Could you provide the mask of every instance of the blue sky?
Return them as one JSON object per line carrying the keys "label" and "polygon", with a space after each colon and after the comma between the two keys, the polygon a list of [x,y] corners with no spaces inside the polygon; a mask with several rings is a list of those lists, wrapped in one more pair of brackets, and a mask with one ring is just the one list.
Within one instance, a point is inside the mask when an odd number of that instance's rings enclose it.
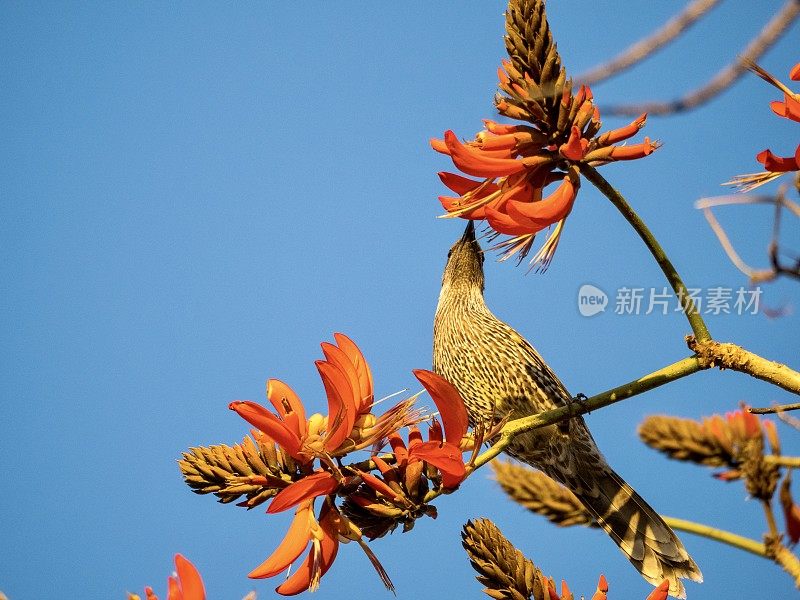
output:
{"label": "blue sky", "polygon": [[[213,3],[3,3],[0,7],[0,131],[0,239],[4,259],[0,268],[0,375],[2,379],[0,466],[7,480],[0,502],[0,536],[7,553],[0,565],[0,588],[13,600],[65,597],[120,598],[149,584],[162,592],[176,551],[200,567],[210,598],[238,599],[251,589],[268,599],[277,581],[249,582],[244,575],[273,550],[289,521],[225,506],[188,491],[174,462],[188,446],[237,442],[247,425],[226,407],[232,399],[262,400],[266,378],[279,377],[292,385],[310,407],[323,410],[325,398],[312,361],[322,356],[317,344],[341,330],[358,342],[372,366],[379,396],[417,386],[410,369],[429,367],[433,316],[446,253],[464,223],[437,219],[442,188],[435,174],[452,166],[427,143],[448,128],[470,138],[491,115],[497,67],[502,56],[503,2],[250,4],[223,9]],[[579,315],[576,290],[588,282],[613,295],[619,287],[662,288],[663,276],[611,205],[586,183],[579,196],[551,270],[543,276],[487,260],[487,302],[538,347],[573,393],[595,394],[688,355],[682,339],[689,329],[680,315]],[[649,120],[645,132],[665,145],[648,159],[603,168],[604,175],[623,192],[659,237],[689,286],[738,288],[747,282],[729,263],[693,202],[723,192],[718,183],[758,168],[753,155],[767,146],[786,156],[797,144],[797,125],[773,116],[767,104],[779,95],[752,75],[710,104],[692,114]],[[440,517],[372,545],[396,583],[399,598],[482,596],[460,545],[459,528],[469,518],[488,516],[547,573],[589,596],[603,571],[614,599],[644,598],[650,589],[602,533],[581,529],[559,530],[506,500],[486,471],[437,503]],[[696,417],[733,409],[740,403],[791,402],[789,394],[734,373],[703,373],[588,416],[587,421],[610,463],[660,511],[759,538],[765,529],[759,505],[748,501],[741,482],[723,486],[698,466],[669,462],[637,441],[636,426],[646,414],[665,413]],[[594,91],[600,104],[674,96],[701,83],[735,55],[781,2],[725,3],[674,46]],[[679,10],[681,1],[650,3],[646,10],[612,0],[601,4],[553,2],[548,13],[565,65],[573,75],[611,56]],[[683,533],[682,538],[706,575],[706,584],[688,587],[690,598],[789,596],[794,588],[789,578],[768,562]],[[762,300],[770,306],[795,306],[794,313],[781,319],[734,315],[708,316],[712,335],[798,366],[798,284],[779,282],[765,287]],[[316,598],[386,596],[357,547],[344,547]],[[767,207],[739,207],[717,212],[747,261],[763,264],[772,221]],[[781,78],[797,60],[798,24],[760,62]],[[781,426],[786,453],[800,454],[796,432]]]}

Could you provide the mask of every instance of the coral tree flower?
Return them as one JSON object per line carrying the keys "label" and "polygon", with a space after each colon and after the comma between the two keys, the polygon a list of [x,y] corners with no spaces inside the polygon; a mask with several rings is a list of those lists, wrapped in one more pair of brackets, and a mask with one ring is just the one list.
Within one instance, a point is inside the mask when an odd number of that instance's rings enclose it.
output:
{"label": "coral tree flower", "polygon": [[442,427],[436,420],[430,428],[428,441],[415,443],[409,448],[406,460],[410,463],[417,460],[422,460],[436,467],[442,473],[442,485],[447,488],[456,487],[467,475],[462,453],[461,444],[468,428],[468,418],[464,403],[455,387],[444,378],[428,370],[416,370],[412,372],[428,392],[436,405],[442,422]]}
{"label": "coral tree flower", "polygon": [[[351,495],[349,499],[360,506],[382,515],[399,517],[403,511],[412,507],[419,488],[425,464],[434,467],[441,476],[441,486],[450,490],[458,486],[466,476],[466,468],[463,458],[463,452],[471,440],[465,437],[468,427],[467,411],[455,387],[439,375],[427,370],[415,370],[414,374],[431,396],[438,409],[441,421],[433,420],[428,432],[428,441],[423,441],[421,432],[414,426],[410,427],[407,444],[397,432],[391,434],[388,439],[394,456],[394,465],[390,465],[378,456],[372,458],[382,477],[366,472],[359,473],[365,485],[371,490],[371,494],[359,493]],[[386,504],[376,503],[379,497]]]}
{"label": "coral tree flower", "polygon": [[[598,135],[602,123],[589,86],[582,86],[573,95],[571,83],[567,83],[559,102],[551,112],[557,112],[556,126],[544,113],[543,103],[535,101],[540,89],[526,73],[521,73],[511,61],[503,61],[503,68],[499,69],[500,89],[509,96],[498,96],[496,106],[501,113],[511,118],[528,121],[532,124],[510,125],[484,119],[485,128],[471,141],[461,142],[453,131],[446,131],[442,140],[431,139],[432,149],[449,156],[457,169],[475,179],[448,172],[439,173],[442,183],[457,195],[440,196],[440,201],[448,216],[486,221],[496,234],[512,236],[495,247],[503,250],[502,260],[518,254],[520,261],[527,255],[538,232],[555,225],[547,241],[530,262],[546,268],[555,252],[564,222],[572,210],[580,184],[578,164],[599,165],[614,161],[639,159],[650,154],[660,145],[646,137],[642,144],[618,145],[635,135],[646,123],[645,113],[626,126]],[[553,191],[545,195],[545,187],[558,183]]]}
{"label": "coral tree flower", "polygon": [[[780,445],[774,423],[768,420],[760,420],[757,415],[751,413],[747,410],[747,406],[743,405],[742,409],[725,413],[725,417],[714,415],[703,420],[703,427],[716,441],[724,452],[728,455],[730,464],[739,464],[746,445],[752,440],[758,440],[762,445],[765,438],[771,447],[773,454],[780,454]],[[741,478],[743,473],[738,469],[733,469],[715,474],[715,477],[724,481],[731,481]]]}
{"label": "coral tree flower", "polygon": [[[368,365],[357,345],[344,334],[335,333],[335,344],[322,343],[324,359],[315,362],[327,397],[328,415],[314,414],[307,418],[304,404],[290,387],[276,378],[267,382],[267,395],[274,412],[252,401],[234,401],[228,406],[258,430],[253,433],[260,445],[274,448],[276,443],[283,461],[294,466],[280,477],[254,476],[247,478],[250,484],[272,486],[277,491],[266,513],[276,513],[295,508],[295,516],[284,539],[270,556],[249,575],[253,578],[268,578],[286,570],[311,545],[307,556],[291,576],[275,590],[281,595],[292,595],[317,588],[320,580],[335,560],[340,541],[356,540],[368,556],[386,585],[391,589],[391,582],[375,556],[364,544],[361,531],[336,507],[336,492],[344,495],[362,483],[357,470],[336,460],[353,451],[383,445],[388,437],[403,427],[419,422],[420,412],[412,407],[414,398],[401,401],[378,418],[371,412],[374,404],[373,379]],[[324,498],[319,517],[315,517],[314,502],[319,496]]]}
{"label": "coral tree flower", "polygon": [[[199,573],[192,563],[180,554],[176,554],[174,558],[176,568],[176,572],[168,578],[168,591],[167,600],[205,600],[206,596],[203,582]],[[158,600],[151,587],[145,587],[145,594],[146,600]],[[140,600],[139,596],[135,594],[128,594],[128,600]]]}
{"label": "coral tree flower", "polygon": [[307,419],[303,404],[295,392],[286,384],[276,379],[270,379],[267,384],[267,397],[275,410],[275,413],[252,401],[234,401],[228,407],[277,443],[283,450],[302,465],[308,465],[318,456],[341,456],[355,450],[370,446],[383,439],[391,432],[405,425],[410,419],[410,402],[401,402],[378,418],[370,413],[374,400],[372,375],[363,354],[352,340],[343,334],[334,333],[336,344],[322,343],[322,349],[326,359],[315,361],[325,389],[328,403],[328,417],[316,414]]}
{"label": "coral tree flower", "polygon": [[305,559],[288,579],[276,588],[276,592],[285,596],[295,595],[307,590],[313,591],[318,588],[321,577],[329,570],[337,555],[339,546],[339,522],[341,518],[336,510],[326,504],[322,509],[319,520],[314,517],[313,501],[308,500],[298,506],[293,520],[285,537],[273,553],[258,567],[247,576],[256,579],[269,578],[287,570],[311,544],[311,548]]}
{"label": "coral tree flower", "polygon": [[[792,156],[776,156],[771,150],[766,149],[756,155],[756,160],[764,166],[765,172],[741,175],[733,178],[727,185],[735,185],[745,193],[786,173],[800,170],[800,145],[799,143]],[[784,96],[783,101],[774,101],[770,103],[771,110],[778,116],[800,123],[800,93],[795,93],[779,80],[755,64],[751,64],[750,68],[763,79],[783,92]],[[792,81],[800,81],[800,62],[790,70],[789,76]]]}

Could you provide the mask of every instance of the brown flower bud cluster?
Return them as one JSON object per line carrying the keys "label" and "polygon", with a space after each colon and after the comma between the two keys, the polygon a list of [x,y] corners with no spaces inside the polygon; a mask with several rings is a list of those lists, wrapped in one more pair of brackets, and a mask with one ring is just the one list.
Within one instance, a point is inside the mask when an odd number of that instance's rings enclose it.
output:
{"label": "brown flower bud cluster", "polygon": [[648,445],[674,459],[694,462],[708,466],[727,467],[729,469],[714,474],[719,480],[730,481],[744,478],[748,493],[755,498],[768,499],[773,496],[779,475],[778,466],[764,461],[764,445],[767,440],[774,455],[780,455],[780,445],[774,422],[760,419],[743,408],[724,415],[713,415],[700,421],[660,415],[646,418],[639,428],[640,438]]}
{"label": "brown flower bud cluster", "polygon": [[[477,580],[485,586],[483,591],[490,597],[499,600],[575,600],[566,582],[562,580],[560,595],[556,590],[556,585],[553,579],[547,577],[506,538],[489,518],[466,522],[462,530],[462,544],[474,569],[478,572]],[[604,576],[600,575],[596,589],[590,600],[607,600],[609,586]],[[648,595],[647,600],[666,600],[668,591],[669,581],[665,580]]]}
{"label": "brown flower bud cluster", "polygon": [[578,525],[598,527],[596,523],[575,495],[567,488],[540,471],[513,462],[496,460],[491,464],[496,480],[510,498],[532,512],[543,516],[553,523],[563,527]]}
{"label": "brown flower bud cluster", "polygon": [[259,431],[253,431],[253,438],[246,436],[241,443],[232,446],[224,445],[191,448],[178,462],[181,471],[187,484],[197,494],[215,494],[221,503],[231,503],[244,495],[245,499],[237,504],[249,509],[259,505],[275,496],[279,491],[298,478],[300,474],[298,466],[292,458],[284,453],[270,440],[261,435]]}

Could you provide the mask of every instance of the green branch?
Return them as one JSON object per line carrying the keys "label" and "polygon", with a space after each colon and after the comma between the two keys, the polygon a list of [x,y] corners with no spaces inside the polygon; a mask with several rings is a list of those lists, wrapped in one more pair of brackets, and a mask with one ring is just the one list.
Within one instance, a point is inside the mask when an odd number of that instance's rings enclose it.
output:
{"label": "green branch", "polygon": [[679,300],[696,338],[701,341],[710,340],[711,336],[704,321],[695,306],[684,283],[661,246],[647,226],[619,192],[595,169],[589,165],[581,163],[579,168],[583,175],[609,199],[638,234],[645,244],[665,275],[669,283]]}
{"label": "green branch", "polygon": [[720,542],[765,558],[769,558],[766,547],[763,543],[729,532],[706,525],[686,520],[664,516],[664,520],[672,529],[680,530]]}

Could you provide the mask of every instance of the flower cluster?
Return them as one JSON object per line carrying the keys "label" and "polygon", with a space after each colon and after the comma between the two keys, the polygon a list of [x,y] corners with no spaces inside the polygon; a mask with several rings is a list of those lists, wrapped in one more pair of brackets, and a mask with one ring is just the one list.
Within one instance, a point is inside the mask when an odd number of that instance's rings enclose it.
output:
{"label": "flower cluster", "polygon": [[[508,95],[497,97],[496,106],[502,115],[531,123],[515,125],[503,124],[484,119],[485,128],[471,141],[461,142],[453,131],[446,131],[443,140],[433,139],[430,144],[437,151],[449,156],[460,171],[478,180],[447,172],[438,173],[442,182],[457,195],[440,196],[439,200],[449,216],[486,221],[495,233],[512,236],[495,247],[503,250],[503,260],[518,253],[520,262],[529,253],[536,233],[552,225],[556,225],[547,240],[530,262],[546,268],[555,253],[566,218],[572,210],[580,185],[579,164],[596,166],[614,161],[639,159],[652,153],[660,145],[646,137],[642,143],[627,146],[619,144],[635,135],[646,123],[645,113],[626,126],[598,135],[602,124],[589,86],[582,85],[574,95],[571,82],[567,81],[558,103],[550,110],[557,113],[555,125],[542,114],[541,87],[527,72],[520,72],[512,61],[503,61],[503,67],[499,69],[500,89]],[[559,184],[550,194],[544,195],[545,188],[554,182]]]}
{"label": "flower cluster", "polygon": [[[180,554],[176,554],[174,558],[176,568],[176,572],[168,578],[168,591],[167,600],[205,600],[206,596],[203,582],[199,573],[192,563]],[[151,587],[145,587],[145,596],[146,600],[158,600]],[[140,596],[136,594],[128,594],[128,600],[141,600]]]}
{"label": "flower cluster", "polygon": [[407,442],[395,431],[388,438],[392,454],[386,457],[374,456],[372,460],[380,475],[360,472],[363,484],[349,496],[343,508],[345,512],[370,539],[381,537],[402,523],[406,532],[412,528],[416,519],[423,515],[436,516],[435,508],[425,503],[432,486],[447,490],[457,487],[467,475],[462,453],[473,449],[473,441],[467,435],[467,414],[458,392],[444,379],[429,371],[417,370],[413,373],[429,393],[437,406],[442,423],[433,418],[428,428],[427,441],[423,441],[421,430],[416,427],[410,427]]}
{"label": "flower cluster", "polygon": [[[275,412],[251,401],[233,401],[229,407],[257,429],[252,432],[268,464],[267,475],[254,474],[229,478],[231,499],[238,493],[247,493],[253,498],[272,497],[266,513],[279,513],[294,508],[294,517],[285,537],[272,554],[248,575],[252,578],[269,578],[285,571],[307,551],[305,558],[286,581],[275,589],[281,595],[292,595],[315,589],[337,555],[340,543],[354,541],[365,551],[387,587],[392,588],[391,581],[363,538],[371,540],[404,523],[404,530],[410,529],[415,519],[425,515],[435,516],[435,509],[426,503],[438,494],[457,487],[468,474],[462,452],[472,449],[466,410],[457,390],[441,377],[425,369],[413,372],[436,404],[440,418],[426,417],[413,406],[416,396],[400,402],[379,417],[372,413],[375,404],[372,376],[368,365],[357,345],[344,334],[335,333],[335,344],[322,343],[324,359],[316,362],[328,402],[328,415],[307,415],[302,401],[287,384],[272,378],[267,385],[267,397]],[[201,465],[204,452],[191,456],[192,471],[214,471],[220,468]],[[370,451],[365,459],[345,465],[342,460],[358,450]],[[423,419],[430,422],[427,441],[423,441],[418,425]],[[205,477],[203,493],[219,491],[219,486],[209,486]],[[407,444],[399,433],[409,427]],[[318,498],[322,501],[318,514],[314,507]],[[252,486],[263,486],[264,491],[255,493]],[[233,463],[233,452],[224,453]],[[392,451],[380,453],[387,444]],[[245,464],[237,472],[248,472]]]}
{"label": "flower cluster", "polygon": [[[786,173],[800,170],[800,145],[799,143],[792,156],[776,156],[771,150],[766,149],[756,155],[756,160],[764,166],[765,171],[757,173],[743,175],[733,178],[728,184],[735,185],[742,191],[749,191],[774,179]],[[784,93],[784,101],[772,101],[769,106],[776,115],[800,123],[800,93],[794,92],[776,78],[757,65],[753,64],[749,67],[758,75]],[[800,62],[789,71],[789,76],[792,81],[800,81]]]}
{"label": "flower cluster", "polygon": [[[469,520],[462,528],[462,543],[472,566],[478,573],[477,580],[485,586],[483,591],[491,598],[506,598],[538,600],[574,600],[575,597],[566,582],[562,579],[560,595],[553,577],[548,577],[529,559],[506,538],[493,522],[488,519]],[[601,574],[591,600],[608,600],[609,587],[605,576]],[[647,596],[646,600],[666,600],[669,589],[669,580],[664,580]]]}
{"label": "flower cluster", "polygon": [[716,414],[703,420],[703,426],[706,432],[715,439],[726,459],[727,464],[733,468],[726,471],[715,474],[717,478],[726,481],[730,481],[746,477],[748,473],[747,463],[763,456],[764,437],[767,439],[774,454],[780,454],[780,446],[775,423],[770,420],[761,420],[758,416],[750,413],[745,405],[742,409],[726,413],[725,417]]}

